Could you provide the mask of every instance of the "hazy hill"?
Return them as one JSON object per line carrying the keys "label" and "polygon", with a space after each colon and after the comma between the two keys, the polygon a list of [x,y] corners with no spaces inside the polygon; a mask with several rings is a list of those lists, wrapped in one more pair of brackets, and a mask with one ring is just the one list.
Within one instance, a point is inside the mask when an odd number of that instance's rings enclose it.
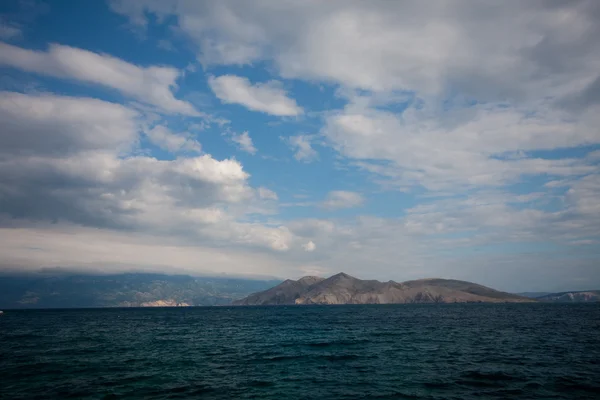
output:
{"label": "hazy hill", "polygon": [[294,281],[289,280],[268,290],[254,294],[233,303],[237,305],[311,304],[381,304],[404,303],[442,303],[465,302],[529,302],[536,301],[525,297],[499,291],[474,283],[456,280],[438,279],[426,279],[410,281],[399,283],[393,281],[383,282],[372,280],[360,280],[344,273],[340,273],[326,279],[307,277]]}
{"label": "hazy hill", "polygon": [[568,292],[552,293],[537,297],[536,299],[540,301],[549,302],[600,302],[600,290],[591,290],[589,291],[576,291]]}
{"label": "hazy hill", "polygon": [[0,309],[15,308],[65,308],[84,307],[197,306],[230,304],[233,300],[246,296],[254,292],[266,289],[280,282],[272,280],[258,280],[212,277],[194,277],[183,275],[172,275],[137,273],[130,274],[104,275],[78,275],[44,276],[35,275],[23,276],[12,276],[0,275]]}
{"label": "hazy hill", "polygon": [[515,293],[518,295],[531,298],[536,298],[541,297],[552,293],[550,292],[521,292],[519,293]]}

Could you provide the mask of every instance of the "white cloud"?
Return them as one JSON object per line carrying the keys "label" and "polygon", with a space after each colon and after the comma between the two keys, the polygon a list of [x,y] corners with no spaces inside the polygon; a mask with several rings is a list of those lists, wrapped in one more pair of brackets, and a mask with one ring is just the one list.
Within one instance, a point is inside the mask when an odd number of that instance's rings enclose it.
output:
{"label": "white cloud", "polygon": [[114,3],[114,10],[128,16],[132,23],[142,26],[147,24],[149,12],[161,18],[177,14],[179,28],[198,45],[199,57],[207,64],[246,64],[272,59],[283,76],[336,82],[352,87],[380,91],[403,89],[432,93],[451,91],[458,87],[468,96],[491,98],[527,98],[531,96],[562,96],[579,90],[592,82],[598,75],[600,60],[597,56],[600,44],[594,40],[600,30],[596,20],[599,5],[592,1],[553,3],[536,1],[520,3],[517,8],[511,4],[494,4],[455,0],[433,7],[418,1],[364,3],[360,1],[292,2],[264,1],[259,6],[231,1],[222,1],[217,3],[122,0]]}
{"label": "white cloud", "polygon": [[[575,222],[573,216],[565,222],[575,227],[575,224],[583,224],[592,231],[586,232],[590,236],[600,236],[600,203],[597,198],[600,198],[600,173],[596,172],[595,174],[590,174],[572,182],[566,194],[566,198],[569,204],[572,207],[570,211],[576,213],[579,218]],[[575,232],[580,235],[584,234],[580,226]]]}
{"label": "white cloud", "polygon": [[332,210],[336,209],[351,208],[361,206],[364,202],[363,196],[359,193],[348,191],[330,191],[327,195],[325,200],[321,204],[322,207]]}
{"label": "white cloud", "polygon": [[241,150],[251,154],[256,154],[257,150],[254,146],[253,142],[247,131],[240,134],[232,133],[231,139]]}
{"label": "white cloud", "polygon": [[312,136],[306,135],[298,135],[287,138],[286,140],[291,149],[295,151],[294,158],[299,161],[306,162],[312,162],[318,158],[318,153],[313,149],[311,144]]}
{"label": "white cloud", "polygon": [[568,176],[585,174],[595,170],[594,166],[582,159],[545,159],[528,156],[510,157],[511,153],[579,146],[600,142],[600,136],[591,124],[571,119],[559,111],[545,108],[534,110],[495,106],[475,106],[466,110],[452,110],[441,112],[424,107],[411,107],[398,114],[365,105],[358,99],[349,104],[343,111],[328,115],[322,133],[333,147],[346,157],[357,160],[360,167],[391,180],[401,187],[421,186],[431,190],[462,190],[467,187],[496,186],[514,182],[526,175]]}
{"label": "white cloud", "polygon": [[[151,235],[144,233],[117,232],[111,230],[86,228],[70,225],[53,226],[44,225],[38,226],[11,228],[0,228],[0,252],[3,256],[0,262],[0,268],[19,268],[20,273],[24,270],[39,270],[40,267],[70,269],[81,271],[113,273],[147,271],[163,273],[206,274],[226,274],[234,276],[280,276],[287,273],[295,273],[296,269],[294,263],[266,254],[232,248],[225,252],[218,248],[213,248],[196,243],[192,246],[169,237]],[[31,251],[32,246],[36,247],[37,251]]]}
{"label": "white cloud", "polygon": [[[575,279],[581,276],[588,276],[588,281],[600,282],[600,272],[595,266],[597,253],[592,248],[582,249],[581,257],[564,257],[572,241],[586,240],[590,237],[597,238],[600,233],[597,212],[572,198],[562,199],[572,204],[568,216],[562,212],[542,211],[522,205],[506,205],[512,197],[510,193],[490,192],[473,196],[463,196],[429,201],[406,211],[406,217],[384,218],[366,216],[341,220],[296,220],[288,226],[297,237],[319,243],[319,257],[311,260],[311,265],[329,267],[343,265],[345,271],[361,276],[366,275],[380,279],[416,279],[426,277],[450,277],[478,282],[506,290],[523,290],[535,280],[534,286],[559,290],[582,286]],[[590,200],[599,193],[590,180],[581,180],[581,186],[590,190],[581,197]]]}
{"label": "white cloud", "polygon": [[[365,3],[359,1],[286,3],[284,8],[276,2],[265,1],[258,7],[225,1],[214,4],[181,3],[174,7],[151,1],[136,3],[122,0],[116,10],[141,26],[147,22],[145,11],[163,17],[173,14],[179,15],[179,26],[199,47],[205,62],[220,64],[243,64],[266,61],[273,62],[281,77],[338,83],[348,103],[342,111],[326,113],[326,125],[321,132],[342,155],[354,160],[356,165],[383,177],[386,184],[406,191],[418,186],[434,191],[506,185],[531,175],[578,176],[594,171],[596,167],[578,159],[547,159],[526,155],[514,158],[514,153],[598,144],[598,98],[600,59],[600,42],[590,39],[600,34],[596,18],[600,9],[595,1],[552,3],[534,1],[513,6],[455,0],[438,7],[431,7],[418,1]],[[296,159],[312,160],[316,155],[305,135],[289,141],[297,148]],[[407,111],[396,111],[395,102],[409,102]],[[363,95],[346,95],[359,88]]]}
{"label": "white cloud", "polygon": [[[431,7],[418,1],[364,3],[359,1],[286,3],[285,7],[267,0],[259,7],[224,1],[214,4],[181,3],[176,7],[150,1],[134,3],[124,0],[119,3],[118,11],[140,25],[147,22],[145,11],[163,17],[173,14],[180,16],[179,26],[199,47],[206,63],[243,64],[271,60],[282,77],[338,83],[346,93],[358,88],[367,94],[347,96],[348,104],[342,111],[326,114],[326,125],[321,132],[337,150],[363,168],[384,177],[387,183],[406,191],[417,185],[434,191],[505,185],[531,175],[578,176],[594,171],[595,167],[578,159],[510,158],[512,153],[596,144],[600,142],[598,131],[598,88],[600,64],[600,42],[590,39],[600,34],[596,17],[600,9],[595,1],[552,3],[534,1],[512,6],[455,0],[438,7]],[[310,160],[316,155],[302,135],[291,144],[298,148],[297,159]],[[400,92],[415,97],[405,112],[391,111]]]}
{"label": "white cloud", "polygon": [[[265,43],[263,33],[261,28],[246,22],[239,15],[220,3],[199,2],[181,3],[170,1],[153,1],[141,2],[117,0],[113,0],[109,3],[114,11],[128,16],[134,27],[145,28],[148,24],[147,16],[148,12],[155,12],[160,20],[176,11],[178,15],[179,25],[183,32],[191,35],[201,50],[198,55],[198,59],[206,65],[215,64],[230,64],[243,65],[248,63],[260,56],[262,51],[258,42]],[[230,29],[223,35],[213,35],[215,25],[226,24]]]}
{"label": "white cloud", "polygon": [[[143,127],[136,113],[122,106],[88,98],[73,98],[45,95],[27,95],[3,92],[0,101],[0,115],[6,126],[0,133],[0,208],[4,214],[18,221],[54,221],[58,224],[72,223],[83,226],[151,233],[179,238],[201,238],[205,245],[221,245],[225,243],[234,246],[265,248],[284,252],[294,246],[294,237],[284,225],[253,222],[244,214],[259,212],[262,202],[276,200],[276,195],[267,189],[253,190],[248,183],[249,175],[238,161],[231,159],[218,160],[209,155],[162,160],[128,154],[126,150],[134,146]],[[153,138],[165,139],[165,146],[177,147],[184,142],[173,141],[170,132],[157,129]]]}
{"label": "white cloud", "polygon": [[320,233],[324,233],[325,235],[332,234],[336,229],[336,224],[332,221],[320,219],[304,219],[300,221],[292,221],[290,224],[290,229],[294,232],[301,236],[308,237],[315,236]]}
{"label": "white cloud", "polygon": [[176,49],[170,40],[162,39],[157,41],[157,47],[163,50],[167,51],[172,52],[176,51]]}
{"label": "white cloud", "polygon": [[13,25],[7,23],[0,19],[0,39],[3,40],[8,40],[19,37],[22,35],[22,31],[20,27]]}
{"label": "white cloud", "polygon": [[190,73],[195,73],[197,70],[197,66],[194,64],[193,63],[189,63],[184,70]]}
{"label": "white cloud", "polygon": [[[401,216],[293,220],[277,215],[277,194],[263,187],[252,188],[249,172],[235,159],[179,154],[175,160],[158,160],[139,151],[140,134],[147,130],[139,121],[139,114],[122,106],[89,99],[3,93],[0,102],[0,208],[3,227],[0,237],[0,253],[13,265],[40,265],[46,261],[89,268],[135,266],[195,270],[199,259],[219,270],[294,276],[309,271],[337,272],[341,268],[360,277],[398,280],[436,276],[473,280],[502,289],[545,290],[600,282],[595,244],[600,236],[598,155],[600,44],[597,1],[558,2],[482,3],[453,0],[434,6],[418,1],[388,2],[333,1],[323,2],[187,2],[163,0],[111,1],[113,7],[137,25],[170,24],[197,46],[197,57],[206,69],[218,64],[268,66],[268,72],[318,85],[325,83],[337,84],[336,99],[322,99],[338,108],[308,115],[306,123],[325,122],[318,136],[300,135],[285,139],[301,162],[318,158],[312,144],[329,145],[337,151],[336,165],[360,167],[385,188],[413,191],[416,206],[397,211]],[[84,50],[55,45],[47,51],[33,51],[2,44],[0,62],[23,70],[107,86],[166,112],[190,115],[197,112],[174,96],[181,71],[165,67],[144,67]],[[242,77],[226,75],[210,79],[214,92],[221,100],[273,115],[299,115],[303,111],[278,82],[253,83]],[[330,192],[321,205],[332,209],[364,205],[359,192]],[[156,130],[153,141],[174,152],[183,147],[185,134]],[[584,156],[570,157],[555,149],[586,147],[597,149]],[[253,143],[241,134],[236,144],[253,150]],[[38,253],[26,250],[33,242],[45,251]],[[300,177],[287,194],[302,190]],[[511,193],[513,183],[519,183],[519,195]],[[576,253],[566,248],[579,243]],[[530,193],[520,192],[531,183]]]}
{"label": "white cloud", "polygon": [[308,241],[307,243],[302,246],[305,251],[308,252],[313,252],[316,248],[316,244],[312,241]]}
{"label": "white cloud", "polygon": [[210,77],[208,81],[209,85],[217,97],[225,103],[240,104],[251,110],[278,116],[295,116],[301,114],[303,111],[296,103],[294,99],[289,98],[279,82],[273,81],[264,83],[252,84],[247,78],[230,75],[224,75],[217,77]]}
{"label": "white cloud", "polygon": [[0,131],[0,154],[19,155],[40,155],[59,156],[82,151],[97,150],[123,151],[129,149],[137,139],[137,113],[120,105],[89,98],[68,97],[45,94],[34,96],[11,92],[0,92],[0,118],[3,122],[3,127]]}
{"label": "white cloud", "polygon": [[47,52],[24,49],[4,43],[0,43],[0,65],[8,66],[35,73],[91,83],[113,88],[142,102],[155,106],[163,112],[174,113],[195,116],[200,115],[190,103],[175,98],[172,91],[178,88],[176,82],[181,73],[175,68],[154,66],[146,67],[141,67],[106,54],[100,54],[85,50],[57,44],[51,44]]}
{"label": "white cloud", "polygon": [[170,152],[186,151],[201,152],[201,146],[199,142],[186,133],[172,133],[166,126],[158,125],[145,132],[151,142],[161,148],[169,151]]}
{"label": "white cloud", "polygon": [[269,200],[278,200],[278,196],[275,192],[264,187],[259,187],[258,190],[259,197],[262,199]]}
{"label": "white cloud", "polygon": [[[91,99],[41,95],[25,95],[4,92],[0,101],[0,113],[7,129],[0,131],[0,149],[11,148],[0,156],[0,244],[3,264],[33,269],[43,266],[75,267],[93,271],[149,270],[192,273],[267,274],[281,276],[300,276],[306,269],[335,272],[343,265],[345,271],[361,277],[398,280],[436,276],[472,280],[503,289],[527,289],[524,276],[535,276],[538,287],[544,289],[561,282],[560,290],[577,288],[575,278],[586,277],[586,283],[600,281],[594,257],[569,260],[569,268],[560,268],[566,261],[555,254],[533,253],[510,255],[488,252],[485,257],[455,253],[458,248],[544,242],[582,244],[578,251],[590,251],[584,244],[600,235],[596,200],[600,194],[598,174],[569,178],[565,183],[570,190],[558,201],[567,205],[560,211],[539,211],[522,202],[511,206],[513,196],[504,192],[491,192],[457,198],[434,199],[408,210],[403,218],[378,218],[366,216],[343,220],[297,220],[286,223],[253,221],[247,213],[248,203],[277,200],[267,188],[250,188],[248,174],[237,160],[218,160],[209,155],[160,161],[147,156],[135,156],[117,153],[116,146],[129,147],[137,140],[136,132],[141,131],[136,114],[122,106]],[[337,191],[328,195],[329,207],[343,207],[362,204],[363,200],[358,193]],[[60,151],[53,150],[52,143],[73,143],[59,146]],[[536,192],[516,200],[538,198]],[[15,140],[26,134],[30,135],[20,142]],[[34,147],[42,138],[46,144]]]}

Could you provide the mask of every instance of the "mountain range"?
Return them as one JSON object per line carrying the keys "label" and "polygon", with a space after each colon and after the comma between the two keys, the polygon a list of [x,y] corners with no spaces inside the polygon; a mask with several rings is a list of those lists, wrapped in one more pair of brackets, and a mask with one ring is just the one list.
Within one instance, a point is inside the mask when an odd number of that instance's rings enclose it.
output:
{"label": "mountain range", "polygon": [[551,293],[540,296],[534,298],[539,301],[550,302],[600,302],[600,290],[589,290],[587,291],[575,291],[569,292]]}
{"label": "mountain range", "polygon": [[600,291],[596,290],[553,293],[534,292],[517,295],[498,291],[470,282],[445,279],[424,279],[398,283],[393,281],[383,282],[372,280],[360,280],[343,273],[327,278],[309,276],[296,280],[262,280],[221,277],[199,277],[144,273],[130,273],[106,275],[60,274],[37,273],[25,275],[0,274],[0,309],[33,308],[137,307],[213,306],[218,305],[336,304],[435,303],[464,302],[600,302]]}
{"label": "mountain range", "polygon": [[296,281],[292,280],[287,280],[270,289],[253,294],[243,299],[234,302],[233,305],[278,305],[287,304],[291,305],[322,304],[382,304],[405,303],[430,303],[487,302],[491,303],[508,302],[532,302],[536,300],[530,298],[499,291],[480,285],[465,281],[445,279],[425,279],[409,281],[398,283],[393,281],[383,282],[375,280],[361,280],[344,273],[339,273],[326,279],[310,276],[304,277]]}
{"label": "mountain range", "polygon": [[282,281],[278,280],[260,280],[218,277],[195,277],[184,275],[172,275],[145,273],[127,273],[110,275],[79,275],[67,274],[57,275],[35,274],[17,276],[13,275],[0,275],[0,309],[17,308],[76,308],[99,307],[151,307],[227,305],[233,301],[257,291],[264,290]]}

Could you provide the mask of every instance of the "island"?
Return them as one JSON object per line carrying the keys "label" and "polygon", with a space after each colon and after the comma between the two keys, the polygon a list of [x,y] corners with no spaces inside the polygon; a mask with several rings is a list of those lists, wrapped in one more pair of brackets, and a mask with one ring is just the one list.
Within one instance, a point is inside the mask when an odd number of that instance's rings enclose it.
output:
{"label": "island", "polygon": [[434,303],[522,303],[535,302],[536,300],[527,297],[495,290],[485,286],[465,281],[438,278],[407,281],[398,283],[393,281],[383,282],[375,280],[362,280],[341,272],[326,279],[319,277],[307,276],[297,280],[287,280],[270,289],[252,294],[240,300],[234,301],[233,305],[243,306],[260,305],[362,304]]}

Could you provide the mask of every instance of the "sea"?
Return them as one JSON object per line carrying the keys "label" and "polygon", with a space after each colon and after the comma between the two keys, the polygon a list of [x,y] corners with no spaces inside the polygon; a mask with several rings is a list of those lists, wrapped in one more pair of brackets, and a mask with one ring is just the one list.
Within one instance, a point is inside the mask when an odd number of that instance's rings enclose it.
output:
{"label": "sea", "polygon": [[6,310],[0,317],[0,399],[7,399],[419,399],[600,399],[600,303],[592,304],[455,304],[154,308],[35,310]]}

